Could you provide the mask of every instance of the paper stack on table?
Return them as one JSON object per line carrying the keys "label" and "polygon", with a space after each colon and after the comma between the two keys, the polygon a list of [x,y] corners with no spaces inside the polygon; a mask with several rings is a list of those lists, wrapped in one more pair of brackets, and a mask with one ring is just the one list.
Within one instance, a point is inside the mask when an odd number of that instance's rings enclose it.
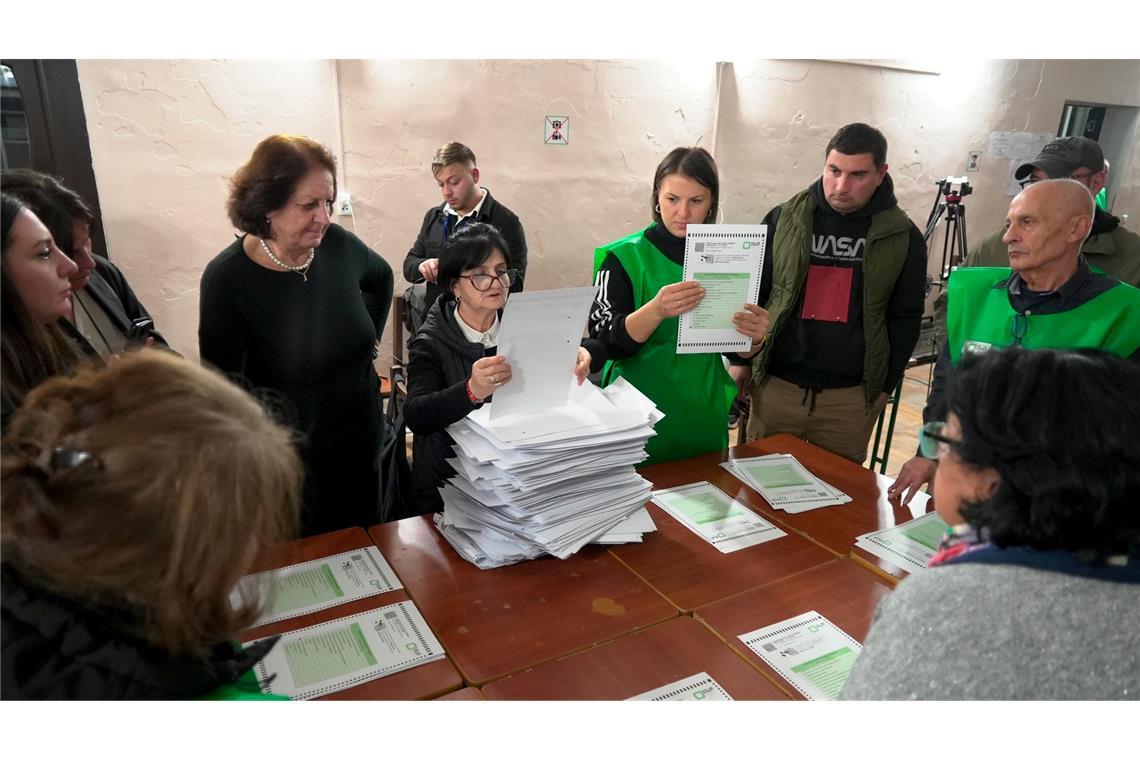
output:
{"label": "paper stack on table", "polygon": [[851,502],[851,497],[816,477],[790,454],[772,454],[756,457],[728,460],[720,465],[739,479],[759,492],[772,508],[795,514],[818,508]]}
{"label": "paper stack on table", "polygon": [[642,534],[656,529],[645,507],[652,485],[633,470],[645,457],[645,445],[662,413],[632,385],[621,378],[603,390],[588,383],[574,386],[566,406],[493,418],[485,406],[447,429],[455,441],[456,457],[448,460],[457,473],[440,491],[446,508],[434,519],[442,534],[460,555],[482,568],[496,567],[547,554],[565,559],[589,543],[622,543],[640,541]]}

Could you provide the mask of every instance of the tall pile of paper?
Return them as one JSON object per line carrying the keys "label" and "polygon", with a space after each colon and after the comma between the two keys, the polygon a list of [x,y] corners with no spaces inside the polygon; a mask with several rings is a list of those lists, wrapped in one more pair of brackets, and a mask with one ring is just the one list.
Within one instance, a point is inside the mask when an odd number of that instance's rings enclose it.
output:
{"label": "tall pile of paper", "polygon": [[794,514],[822,507],[844,504],[851,501],[851,497],[815,476],[790,454],[772,454],[757,457],[734,459],[723,462],[721,466],[757,491],[773,508]]}
{"label": "tall pile of paper", "polygon": [[662,414],[636,388],[621,378],[603,390],[588,383],[572,388],[569,404],[551,409],[492,418],[493,401],[447,429],[455,441],[455,457],[448,461],[457,473],[440,491],[446,508],[434,519],[442,534],[460,555],[482,568],[496,567],[547,554],[565,559],[589,543],[622,543],[641,540],[641,533],[656,530],[645,506],[652,485],[633,470],[645,457],[645,445]]}

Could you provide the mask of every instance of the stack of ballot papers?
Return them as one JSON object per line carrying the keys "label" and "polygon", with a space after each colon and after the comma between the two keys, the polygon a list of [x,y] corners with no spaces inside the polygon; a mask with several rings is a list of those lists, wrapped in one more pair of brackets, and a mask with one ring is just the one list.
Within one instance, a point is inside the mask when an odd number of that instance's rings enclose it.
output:
{"label": "stack of ballot papers", "polygon": [[490,414],[495,401],[449,427],[456,456],[448,461],[456,473],[440,491],[445,507],[434,519],[443,536],[461,556],[481,568],[499,567],[546,554],[565,559],[590,543],[614,544],[641,541],[642,534],[656,529],[645,507],[652,485],[636,473],[633,467],[645,459],[645,445],[663,414],[633,386],[621,378],[603,390],[587,383],[572,388],[567,405],[501,416]]}
{"label": "stack of ballot papers", "polygon": [[851,502],[851,497],[816,477],[790,454],[772,454],[724,461],[721,465],[736,477],[757,491],[773,508],[796,514],[814,509]]}

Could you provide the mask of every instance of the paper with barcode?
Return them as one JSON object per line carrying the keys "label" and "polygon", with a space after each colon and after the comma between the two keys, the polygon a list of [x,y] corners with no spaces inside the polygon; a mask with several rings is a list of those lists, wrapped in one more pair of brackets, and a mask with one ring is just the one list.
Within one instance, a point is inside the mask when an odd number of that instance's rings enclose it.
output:
{"label": "paper with barcode", "polygon": [[819,613],[813,610],[790,619],[738,636],[740,640],[809,700],[833,700],[838,696],[862,648],[858,642]]}
{"label": "paper with barcode", "polygon": [[282,636],[270,652],[256,664],[255,671],[264,693],[285,696],[298,700],[311,699],[443,658],[446,654],[412,601],[405,601],[363,613],[298,630]]}
{"label": "paper with barcode", "polygon": [[650,500],[722,553],[728,553],[760,544],[787,535],[784,531],[769,522],[707,481],[652,491]]}
{"label": "paper with barcode", "polygon": [[738,332],[732,322],[733,314],[744,310],[744,304],[757,304],[767,240],[767,225],[716,225],[694,224],[687,226],[682,280],[700,282],[705,294],[695,308],[681,315],[678,321],[677,354],[747,351],[751,346],[751,338]]}
{"label": "paper with barcode", "polygon": [[374,546],[354,550],[273,570],[245,576],[230,594],[231,603],[236,609],[243,599],[255,594],[266,600],[265,610],[252,627],[260,626],[401,588],[402,584],[379,550]]}
{"label": "paper with barcode", "polygon": [[694,675],[627,699],[626,701],[733,701],[728,692],[705,671]]}

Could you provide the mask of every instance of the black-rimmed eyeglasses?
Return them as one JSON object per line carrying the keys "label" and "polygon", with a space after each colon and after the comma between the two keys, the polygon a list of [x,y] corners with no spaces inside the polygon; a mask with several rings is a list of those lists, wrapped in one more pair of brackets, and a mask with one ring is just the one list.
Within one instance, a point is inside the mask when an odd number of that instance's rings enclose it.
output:
{"label": "black-rimmed eyeglasses", "polygon": [[947,423],[943,421],[934,421],[924,424],[920,430],[919,439],[919,446],[920,454],[925,458],[935,460],[948,451],[950,447],[960,445],[961,441],[949,437],[945,435]]}
{"label": "black-rimmed eyeglasses", "polygon": [[489,290],[495,280],[499,280],[508,288],[517,280],[518,274],[518,270],[514,269],[510,269],[497,274],[484,274],[460,275],[460,279],[468,279],[477,291],[484,292]]}

